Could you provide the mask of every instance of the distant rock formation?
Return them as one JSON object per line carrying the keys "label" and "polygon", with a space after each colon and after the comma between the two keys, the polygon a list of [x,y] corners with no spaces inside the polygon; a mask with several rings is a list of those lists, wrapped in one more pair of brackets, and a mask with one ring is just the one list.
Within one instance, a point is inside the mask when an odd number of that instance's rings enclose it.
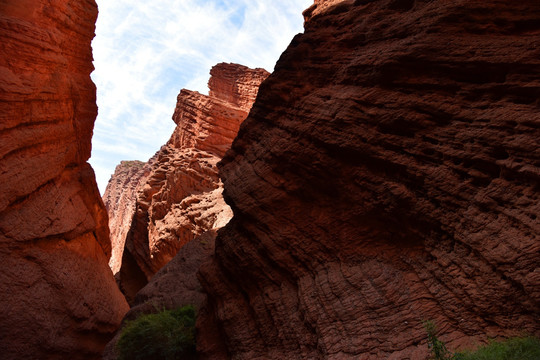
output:
{"label": "distant rock formation", "polygon": [[109,225],[111,233],[112,252],[109,265],[115,275],[120,270],[122,257],[126,238],[130,228],[132,218],[135,212],[135,204],[138,190],[145,183],[151,169],[152,159],[148,163],[136,161],[122,161],[116,168],[107,186],[103,197],[103,201],[109,215]]}
{"label": "distant rock formation", "polygon": [[216,164],[229,148],[241,123],[245,119],[256,96],[260,83],[270,74],[263,69],[250,69],[241,65],[221,63],[212,68],[209,84],[209,96],[184,89],[179,93],[173,119],[177,126],[170,139],[160,150],[146,167],[137,172],[132,182],[126,183],[128,169],[121,165],[107,187],[105,203],[122,205],[108,206],[113,246],[120,246],[119,250],[113,249],[112,265],[122,290],[130,301],[155,273],[172,259],[181,248],[197,236],[209,230],[223,227],[232,216],[231,209],[223,202],[222,187]]}
{"label": "distant rock formation", "polygon": [[3,359],[99,359],[101,351],[119,325],[129,307],[117,287],[107,263],[111,252],[106,211],[99,196],[93,171],[87,161],[90,155],[92,131],[97,112],[95,87],[90,78],[93,69],[91,47],[97,13],[95,1],[37,0],[0,2],[0,183],[2,187],[0,198],[0,355]]}
{"label": "distant rock formation", "polygon": [[[540,334],[540,186],[540,1],[475,1],[353,0],[349,1],[318,1],[306,14],[305,33],[295,37],[278,62],[272,75],[262,84],[256,103],[220,166],[226,200],[235,213],[233,219],[217,235],[214,261],[201,269],[200,278],[209,297],[209,312],[227,346],[226,354],[199,349],[208,359],[227,355],[234,359],[421,359],[427,357],[426,335],[421,320],[432,320],[440,327],[440,336],[451,348],[493,337],[526,332]],[[199,341],[206,341],[207,332],[201,331]]]}

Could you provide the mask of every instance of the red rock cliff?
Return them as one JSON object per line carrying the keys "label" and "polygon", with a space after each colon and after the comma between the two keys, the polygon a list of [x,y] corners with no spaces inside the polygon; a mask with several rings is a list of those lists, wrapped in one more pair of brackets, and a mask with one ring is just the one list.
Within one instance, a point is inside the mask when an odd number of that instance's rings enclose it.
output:
{"label": "red rock cliff", "polygon": [[[139,186],[133,218],[119,226],[129,228],[123,253],[119,251],[122,264],[117,277],[125,294],[131,301],[135,294],[154,274],[174,257],[180,248],[197,236],[208,230],[220,228],[228,222],[232,214],[222,197],[222,186],[216,165],[229,147],[236,135],[241,122],[245,119],[256,96],[259,85],[270,74],[262,69],[250,69],[241,65],[221,63],[212,68],[209,84],[210,96],[183,89],[179,95],[173,118],[177,126],[169,141],[158,152],[149,168],[150,174]],[[112,220],[119,216],[109,209]],[[117,227],[112,225],[112,233],[116,232]]]}
{"label": "red rock cliff", "polygon": [[[217,237],[214,262],[203,267],[200,275],[228,353],[233,359],[422,359],[427,355],[426,336],[420,320],[433,319],[441,330],[441,338],[453,348],[477,339],[520,332],[540,333],[540,238],[540,142],[540,2],[480,1],[356,0],[327,5],[321,0],[306,13],[305,33],[296,36],[277,64],[274,72],[261,86],[256,103],[220,166],[227,201],[235,215]],[[207,357],[216,358],[219,354],[206,352]]]}
{"label": "red rock cliff", "polygon": [[139,189],[145,182],[150,172],[152,161],[145,163],[141,161],[122,161],[116,168],[107,186],[103,197],[103,201],[109,215],[109,224],[112,249],[109,265],[114,275],[120,270],[122,257],[126,238],[130,228],[131,222],[135,212],[135,205]]}
{"label": "red rock cliff", "polygon": [[3,359],[69,358],[76,359],[100,358],[100,353],[127,310],[127,305],[115,282],[107,263],[111,250],[106,212],[98,192],[93,171],[86,161],[90,155],[92,130],[97,111],[95,100],[95,87],[90,78],[92,67],[91,43],[97,12],[95,1],[36,0],[0,1],[0,183],[2,187],[0,198],[0,306],[0,352]]}

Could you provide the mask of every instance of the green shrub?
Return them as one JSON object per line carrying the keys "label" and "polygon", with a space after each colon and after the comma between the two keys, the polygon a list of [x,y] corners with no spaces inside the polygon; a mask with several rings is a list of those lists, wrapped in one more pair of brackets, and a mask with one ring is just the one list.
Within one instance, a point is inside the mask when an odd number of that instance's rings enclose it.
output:
{"label": "green shrub", "polygon": [[136,319],[127,323],[121,333],[117,346],[119,356],[119,360],[144,360],[148,359],[163,360],[170,360],[193,356],[195,353],[195,322],[196,316],[194,306],[186,306],[173,310],[165,310],[155,314],[149,314],[141,315]]}
{"label": "green shrub", "polygon": [[437,331],[436,327],[433,321],[424,321],[423,324],[426,330],[428,337],[427,343],[431,354],[430,358],[434,360],[540,360],[540,339],[533,337],[513,338],[503,341],[493,341],[486,345],[475,350],[455,353],[450,352],[446,347],[445,343],[438,339],[436,335]]}
{"label": "green shrub", "polygon": [[453,354],[447,350],[445,343],[438,339],[436,335],[437,331],[435,323],[432,321],[424,321],[423,324],[428,336],[428,347],[430,350],[431,355],[431,359],[438,360],[448,360],[453,359]]}
{"label": "green shrub", "polygon": [[524,338],[512,338],[505,341],[498,342],[494,341],[476,350],[455,354],[455,360],[540,360],[540,340],[533,337],[526,337]]}

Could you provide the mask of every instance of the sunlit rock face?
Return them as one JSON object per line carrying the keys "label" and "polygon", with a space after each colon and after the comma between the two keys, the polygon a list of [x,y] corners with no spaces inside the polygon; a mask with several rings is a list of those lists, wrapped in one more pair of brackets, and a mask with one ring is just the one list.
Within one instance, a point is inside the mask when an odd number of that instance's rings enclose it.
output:
{"label": "sunlit rock face", "polygon": [[126,239],[135,210],[135,204],[138,190],[146,181],[150,172],[153,161],[151,160],[147,163],[140,161],[122,161],[116,168],[107,186],[103,197],[103,201],[109,215],[109,224],[112,247],[111,257],[109,261],[109,266],[115,275],[120,270],[122,257]]}
{"label": "sunlit rock face", "polygon": [[97,111],[94,85],[89,76],[93,69],[91,47],[97,11],[95,1],[37,0],[0,1],[0,183],[2,187],[0,198],[0,356],[4,359],[33,359],[56,358],[85,359],[100,358],[101,351],[116,329],[128,308],[126,301],[118,289],[108,265],[111,250],[106,211],[98,193],[93,170],[86,162],[90,155],[92,130]]}
{"label": "sunlit rock face", "polygon": [[170,261],[183,246],[205,231],[220,228],[226,224],[232,216],[232,212],[223,200],[221,182],[216,165],[230,146],[257,95],[259,84],[270,74],[262,69],[250,69],[242,65],[221,63],[212,68],[209,84],[210,92],[208,96],[184,89],[179,93],[173,119],[177,126],[168,142],[158,152],[146,167],[135,176],[142,180],[128,179],[128,175],[113,176],[109,184],[111,191],[108,195],[120,206],[109,206],[109,212],[113,244],[121,249],[113,249],[113,268],[122,290],[130,301],[138,290],[161,268]]}
{"label": "sunlit rock face", "polygon": [[200,278],[209,296],[210,312],[227,348],[226,354],[198,349],[209,358],[228,355],[233,359],[422,359],[427,356],[426,336],[421,320],[434,320],[450,349],[488,337],[526,332],[540,334],[540,221],[540,114],[540,3],[536,1],[359,1],[319,2],[306,13],[305,33],[297,36],[279,60],[272,75],[262,84],[255,104],[220,167],[226,200],[235,216],[217,235],[214,261],[201,269]]}

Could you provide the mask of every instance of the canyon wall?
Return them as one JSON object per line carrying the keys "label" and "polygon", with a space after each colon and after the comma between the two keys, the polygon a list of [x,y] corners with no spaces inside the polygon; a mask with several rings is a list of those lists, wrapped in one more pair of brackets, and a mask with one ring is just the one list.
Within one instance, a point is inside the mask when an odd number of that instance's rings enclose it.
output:
{"label": "canyon wall", "polygon": [[110,204],[109,211],[113,246],[119,246],[121,250],[114,248],[111,263],[117,279],[128,300],[132,301],[135,295],[157,271],[170,261],[183,246],[204,232],[224,226],[232,216],[231,209],[223,202],[221,182],[216,164],[229,148],[241,123],[245,119],[256,96],[260,83],[270,74],[263,69],[250,69],[242,65],[221,63],[212,68],[208,95],[183,89],[178,96],[173,118],[177,126],[170,139],[158,152],[137,177],[144,176],[139,180],[132,179],[136,189],[130,184],[127,189],[114,184],[126,182],[116,178],[129,178],[121,174],[112,177],[107,189],[105,203]]}
{"label": "canyon wall", "polygon": [[127,303],[117,287],[107,263],[111,251],[107,214],[99,195],[93,171],[87,161],[90,155],[93,124],[97,114],[95,87],[90,78],[93,69],[91,47],[97,13],[95,1],[37,0],[0,1],[0,181],[2,188],[0,199],[0,309],[0,354],[3,359],[29,359],[46,358],[97,359],[128,309]]}
{"label": "canyon wall", "polygon": [[126,238],[130,228],[131,221],[135,212],[135,204],[138,192],[146,180],[150,173],[151,168],[154,159],[152,158],[149,162],[145,163],[141,161],[122,161],[116,168],[107,185],[103,198],[104,205],[109,215],[109,225],[112,251],[109,265],[115,275],[120,270],[122,257]]}
{"label": "canyon wall", "polygon": [[540,222],[540,115],[540,3],[536,1],[351,0],[347,1],[318,1],[305,12],[305,33],[296,36],[278,62],[273,73],[261,86],[258,97],[230,150],[219,165],[224,184],[224,197],[235,213],[233,219],[217,235],[214,260],[202,267],[199,276],[209,297],[209,312],[228,351],[219,353],[203,347],[211,335],[201,331],[199,340],[201,357],[243,359],[421,359],[428,355],[422,320],[433,320],[451,349],[496,336],[506,336],[526,332],[540,335]]}

